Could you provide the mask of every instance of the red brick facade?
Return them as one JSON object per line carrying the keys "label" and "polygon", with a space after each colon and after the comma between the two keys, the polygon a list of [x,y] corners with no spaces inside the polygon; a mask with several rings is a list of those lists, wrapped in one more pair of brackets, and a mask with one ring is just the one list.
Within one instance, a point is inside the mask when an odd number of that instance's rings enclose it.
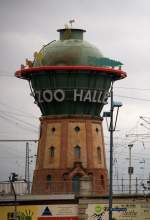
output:
{"label": "red brick facade", "polygon": [[[36,164],[36,168],[34,172],[32,191],[33,194],[42,194],[65,193],[69,193],[75,191],[79,185],[73,184],[85,175],[90,176],[92,181],[92,192],[98,194],[107,194],[107,189],[108,181],[105,157],[105,152],[102,128],[102,122],[100,118],[84,117],[79,116],[67,117],[62,117],[55,116],[51,117],[41,117],[41,132],[39,141],[37,159]],[[97,151],[98,147],[100,150],[100,155],[98,158]]]}

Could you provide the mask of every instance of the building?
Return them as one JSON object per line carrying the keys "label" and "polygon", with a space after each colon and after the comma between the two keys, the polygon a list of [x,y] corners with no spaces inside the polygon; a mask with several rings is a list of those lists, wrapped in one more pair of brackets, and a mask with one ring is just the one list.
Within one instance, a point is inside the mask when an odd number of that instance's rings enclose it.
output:
{"label": "building", "polygon": [[108,178],[105,154],[105,148],[103,134],[102,119],[99,115],[109,96],[109,90],[112,82],[126,77],[126,75],[121,69],[121,63],[104,57],[99,50],[89,43],[83,40],[83,34],[86,30],[69,28],[64,29],[59,29],[60,37],[59,41],[53,41],[43,47],[39,52],[34,52],[34,62],[27,60],[27,67],[22,66],[21,70],[16,72],[16,76],[29,81],[32,95],[41,111],[42,115],[40,119],[40,133],[37,156],[36,165],[33,178],[32,194],[72,193],[73,192],[78,194],[80,191],[82,178],[88,180],[91,184],[90,189],[94,194],[101,195],[107,194],[108,188]]}

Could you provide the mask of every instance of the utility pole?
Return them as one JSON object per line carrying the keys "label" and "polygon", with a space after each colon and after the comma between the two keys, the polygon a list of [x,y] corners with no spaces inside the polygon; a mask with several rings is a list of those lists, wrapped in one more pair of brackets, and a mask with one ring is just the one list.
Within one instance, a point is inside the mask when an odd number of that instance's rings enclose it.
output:
{"label": "utility pole", "polygon": [[[117,121],[119,108],[123,105],[122,104],[121,102],[114,102],[113,99],[113,80],[112,82],[110,92],[110,99],[111,97],[110,103],[111,101],[110,106],[110,110],[109,112],[105,112],[103,113],[103,117],[110,117],[110,123],[109,127],[110,137],[110,160],[109,177],[109,220],[110,220],[114,219],[112,217],[112,206],[113,190],[113,134],[116,128]],[[115,118],[113,115],[114,110],[115,106],[117,108],[117,112]]]}
{"label": "utility pole", "polygon": [[133,146],[133,144],[130,144],[128,145],[129,149],[129,165],[128,169],[129,179],[129,195],[131,195],[131,189],[132,191],[131,186],[131,179],[133,172],[133,167],[131,165],[131,149]]}
{"label": "utility pole", "polygon": [[13,186],[13,182],[17,181],[18,179],[17,180],[18,176],[17,174],[13,172],[9,178],[10,186],[11,184],[11,189],[13,193],[14,197],[14,213],[15,217],[14,215],[15,219],[16,220],[18,219],[17,210],[17,205],[16,200],[17,202],[17,197],[14,185]]}
{"label": "utility pole", "polygon": [[113,191],[112,193],[113,181],[113,134],[114,130],[113,123],[113,109],[114,111],[113,102],[113,82],[112,84],[110,94],[111,98],[110,111],[110,125],[109,129],[110,133],[110,167],[109,174],[110,172],[109,181],[109,220],[112,220],[112,195]]}
{"label": "utility pole", "polygon": [[25,180],[27,183],[27,190],[29,195],[30,191],[30,169],[29,168],[30,164],[28,163],[30,163],[29,158],[30,158],[29,153],[29,144],[30,143],[26,142],[26,153],[25,168]]}
{"label": "utility pole", "polygon": [[36,143],[39,141],[36,139],[0,139],[0,142],[11,142],[9,143],[18,142],[26,142],[26,152],[25,167],[25,179],[27,183],[27,190],[29,194],[30,192],[30,178],[29,167],[30,163],[29,158],[30,160],[29,151],[29,143],[27,142],[32,142]]}

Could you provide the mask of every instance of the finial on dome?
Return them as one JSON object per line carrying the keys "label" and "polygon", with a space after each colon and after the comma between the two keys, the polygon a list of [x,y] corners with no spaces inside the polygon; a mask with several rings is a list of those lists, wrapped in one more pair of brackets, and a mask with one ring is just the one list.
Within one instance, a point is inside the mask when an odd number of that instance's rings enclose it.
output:
{"label": "finial on dome", "polygon": [[69,22],[72,29],[72,23],[75,23],[75,21],[76,20],[73,19],[69,20]]}

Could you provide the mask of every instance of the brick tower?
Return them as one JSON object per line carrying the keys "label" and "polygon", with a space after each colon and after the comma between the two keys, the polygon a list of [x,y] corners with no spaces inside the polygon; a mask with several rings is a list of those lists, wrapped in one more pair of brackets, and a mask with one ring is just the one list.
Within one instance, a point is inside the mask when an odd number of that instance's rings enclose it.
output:
{"label": "brick tower", "polygon": [[[109,89],[113,81],[124,78],[127,75],[120,69],[122,63],[103,57],[99,50],[89,43],[83,40],[83,34],[85,31],[81,29],[71,29],[70,28],[57,30],[60,32],[60,40],[51,42],[42,48],[39,52],[35,52],[33,62],[27,61],[28,66],[16,72],[17,77],[28,80],[30,85],[31,91],[36,103],[40,109],[42,113],[40,120],[40,133],[37,156],[36,165],[33,178],[32,193],[37,194],[67,193],[72,192],[79,193],[80,189],[80,178],[88,175],[92,181],[92,191],[97,194],[107,194],[108,180],[105,155],[105,148],[103,136],[102,119],[99,114],[106,103],[109,95]],[[117,65],[120,68],[116,69]]]}

